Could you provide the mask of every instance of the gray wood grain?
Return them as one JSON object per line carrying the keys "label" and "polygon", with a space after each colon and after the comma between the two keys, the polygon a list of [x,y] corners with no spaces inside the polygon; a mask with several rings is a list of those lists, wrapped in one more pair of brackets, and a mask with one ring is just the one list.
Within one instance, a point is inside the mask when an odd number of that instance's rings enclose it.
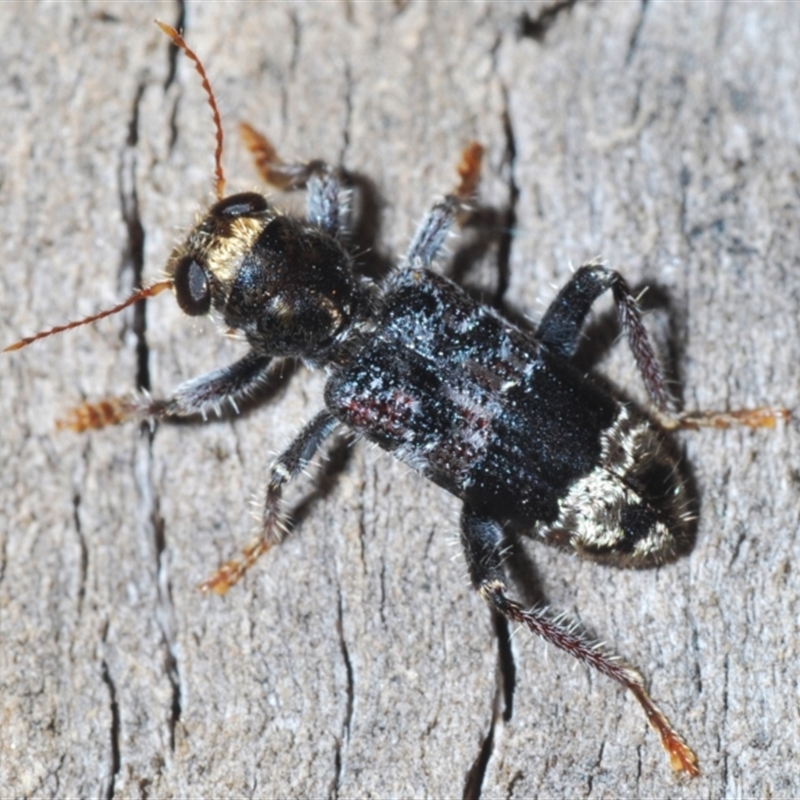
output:
{"label": "gray wood grain", "polygon": [[[798,711],[800,454],[796,422],[772,432],[706,432],[680,437],[697,486],[700,520],[693,554],[656,572],[601,569],[530,545],[547,601],[577,618],[645,672],[654,695],[699,754],[703,775],[692,783],[675,779],[634,701],[616,686],[520,631],[513,638],[514,702],[508,714],[494,622],[468,586],[457,546],[457,503],[374,450],[358,445],[329,489],[309,506],[295,534],[223,599],[201,597],[195,585],[249,538],[249,498],[263,490],[268,462],[320,405],[324,376],[301,369],[270,400],[242,417],[199,425],[160,425],[152,439],[131,425],[82,436],[54,431],[54,420],[74,403],[132,389],[144,364],[155,392],[233,359],[241,350],[162,296],[148,303],[143,331],[130,313],[2,357],[0,503],[0,796],[484,796],[796,796],[800,791],[800,715]],[[798,404],[800,347],[798,6],[738,3],[582,3],[538,6],[530,3],[404,3],[187,3],[185,33],[211,73],[226,123],[229,191],[258,184],[235,131],[242,118],[269,133],[287,158],[324,157],[373,180],[380,203],[376,254],[400,253],[426,205],[451,186],[459,149],[472,138],[488,146],[482,194],[488,205],[515,213],[505,300],[515,311],[537,318],[573,265],[599,253],[671,309],[652,314],[648,324],[671,345],[688,407]],[[211,197],[212,128],[195,73],[182,58],[172,76],[166,41],[150,20],[177,21],[176,3],[0,4],[0,182],[3,198],[0,336],[3,342],[109,305],[128,291],[138,268],[146,280],[158,276],[172,245]],[[598,369],[635,396],[642,396],[624,344],[605,356]],[[498,283],[493,250],[464,279],[492,290]]]}

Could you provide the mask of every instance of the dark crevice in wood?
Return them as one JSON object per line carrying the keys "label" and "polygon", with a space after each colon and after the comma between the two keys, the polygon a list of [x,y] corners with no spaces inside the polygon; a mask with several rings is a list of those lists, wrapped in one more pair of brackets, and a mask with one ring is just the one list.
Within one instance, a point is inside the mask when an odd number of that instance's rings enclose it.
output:
{"label": "dark crevice in wood", "polygon": [[542,12],[535,16],[530,16],[527,11],[522,13],[517,20],[517,29],[519,38],[530,38],[542,44],[547,33],[554,24],[559,15],[565,12],[570,12],[578,0],[562,0],[545,8]]}
{"label": "dark crevice in wood", "polygon": [[353,111],[353,101],[354,81],[351,68],[348,62],[345,66],[345,84],[346,88],[345,97],[345,118],[342,127],[342,146],[339,155],[339,164],[343,166],[351,141],[351,130]]}
{"label": "dark crevice in wood", "polygon": [[493,305],[498,308],[503,304],[510,280],[510,269],[512,248],[517,221],[517,206],[519,199],[520,191],[515,178],[515,167],[517,152],[516,141],[510,114],[507,89],[503,87],[504,108],[503,113],[503,129],[505,136],[505,147],[504,160],[507,166],[508,201],[503,216],[503,222],[498,242],[498,283],[495,294]]}
{"label": "dark crevice in wood", "polygon": [[[176,730],[182,716],[182,695],[180,673],[176,641],[176,618],[172,594],[172,587],[167,566],[169,555],[166,542],[164,518],[160,515],[157,499],[155,499],[155,487],[151,485],[147,490],[152,506],[149,513],[149,520],[155,547],[158,578],[157,584],[159,611],[157,615],[157,622],[161,631],[165,653],[164,670],[170,685],[171,695],[168,723],[170,751],[175,752]],[[150,448],[152,440],[152,434],[148,444]],[[151,477],[148,470],[148,482]]]}
{"label": "dark crevice in wood", "polygon": [[640,15],[631,37],[624,65],[629,66],[638,47],[640,37],[644,22],[649,0],[641,0],[641,6]]}
{"label": "dark crevice in wood", "polygon": [[492,714],[492,721],[487,735],[482,742],[477,756],[472,766],[468,772],[462,796],[464,800],[479,800],[485,775],[493,750],[494,743],[495,715],[493,709]]}
{"label": "dark crevice in wood", "polygon": [[[166,92],[175,80],[179,53],[178,47],[169,39],[168,48],[168,65],[167,76],[164,83],[164,91]],[[185,33],[186,15],[186,8],[184,0],[176,0],[177,12],[173,26],[180,33]]]}
{"label": "dark crevice in wood", "polygon": [[478,800],[481,796],[483,783],[494,749],[495,730],[498,720],[498,712],[501,696],[503,701],[502,710],[502,718],[506,723],[512,718],[516,680],[516,665],[511,644],[511,637],[507,620],[498,614],[493,614],[494,626],[498,644],[498,657],[497,690],[493,699],[491,711],[491,723],[488,733],[481,743],[478,753],[467,775],[462,796],[466,800]]}
{"label": "dark crevice in wood", "polygon": [[[164,670],[171,688],[170,710],[168,720],[170,749],[174,752],[176,729],[182,714],[182,696],[179,666],[176,651],[176,620],[167,568],[168,551],[164,521],[160,514],[156,487],[153,483],[150,468],[155,430],[145,422],[141,425],[142,435],[146,436],[147,468],[139,483],[139,490],[147,534],[152,538],[158,579],[158,605],[157,622],[162,634],[165,653]],[[120,270],[121,275],[131,274],[130,282],[135,288],[142,285],[145,266],[145,231],[141,218],[137,182],[137,159],[139,140],[139,122],[140,106],[148,84],[143,78],[138,85],[128,126],[128,135],[118,169],[119,198],[124,222],[128,235]],[[147,337],[146,301],[142,300],[134,305],[132,327],[136,342],[136,372],[135,381],[137,389],[149,391],[151,385],[149,367],[150,352]]]}
{"label": "dark crevice in wood", "polygon": [[[136,175],[137,165],[136,150],[139,138],[139,109],[146,87],[145,81],[141,81],[137,88],[128,128],[128,137],[120,159],[118,174],[119,197],[122,218],[127,230],[127,240],[120,264],[120,277],[124,279],[127,273],[131,274],[130,284],[134,287],[141,287],[144,270],[144,257],[145,233],[140,214]],[[137,360],[136,385],[137,389],[150,390],[149,363],[149,350],[146,338],[146,300],[141,300],[134,305],[132,329],[135,335]]]}
{"label": "dark crevice in wood", "polygon": [[111,677],[107,662],[103,660],[101,665],[103,682],[106,686],[109,693],[111,717],[110,740],[111,753],[112,757],[111,772],[104,796],[107,800],[111,800],[115,794],[115,782],[121,767],[120,742],[120,716],[115,683]]}
{"label": "dark crevice in wood", "polygon": [[82,610],[86,592],[86,584],[88,568],[88,550],[82,528],[80,513],[80,507],[82,498],[80,493],[76,491],[73,495],[73,520],[79,544],[80,552],[79,580],[78,599],[78,615],[80,616]]}
{"label": "dark crevice in wood", "polygon": [[343,762],[342,751],[346,746],[349,739],[354,705],[354,674],[348,648],[343,629],[343,602],[341,589],[339,589],[338,596],[336,629],[339,638],[340,650],[345,667],[347,679],[347,685],[345,711],[341,735],[336,742],[335,753],[335,771],[333,784],[330,795],[333,799],[338,797],[341,784]]}

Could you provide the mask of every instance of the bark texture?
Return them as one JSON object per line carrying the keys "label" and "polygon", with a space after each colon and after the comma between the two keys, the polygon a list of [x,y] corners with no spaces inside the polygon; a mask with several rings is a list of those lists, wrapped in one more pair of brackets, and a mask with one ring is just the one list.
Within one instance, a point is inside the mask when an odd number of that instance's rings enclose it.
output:
{"label": "bark texture", "polygon": [[[1,358],[3,431],[0,447],[0,796],[614,797],[795,796],[800,795],[798,681],[800,569],[800,446],[797,422],[773,431],[704,432],[680,437],[699,498],[698,540],[692,555],[658,571],[624,572],[596,567],[526,543],[517,559],[534,559],[539,587],[517,589],[577,618],[644,672],[656,698],[699,754],[703,775],[691,783],[674,778],[635,701],[620,688],[520,631],[510,643],[469,588],[456,545],[458,503],[373,449],[340,450],[312,502],[300,506],[296,533],[223,599],[201,597],[195,585],[246,542],[251,528],[247,499],[262,492],[270,459],[320,406],[324,376],[299,369],[247,414],[206,424],[160,425],[152,436],[132,425],[82,436],[54,431],[54,420],[73,404],[150,384],[155,394],[237,357],[242,349],[181,312],[165,294],[134,311]],[[651,286],[649,327],[669,352],[687,407],[797,406],[800,392],[800,76],[797,3],[410,3],[3,3],[0,9],[0,183],[3,195],[0,331],[3,343],[110,305],[139,280],[157,278],[175,240],[211,198],[213,133],[206,102],[190,64],[172,53],[152,17],[181,25],[212,76],[226,126],[228,191],[254,188],[259,183],[235,132],[238,119],[265,130],[288,159],[321,157],[357,172],[368,186],[362,210],[375,223],[367,265],[378,269],[403,248],[431,198],[450,189],[460,148],[474,138],[488,147],[481,200],[497,212],[487,230],[452,241],[458,279],[537,319],[570,267],[601,253],[636,286]],[[585,357],[627,393],[642,395],[623,343],[586,349]],[[306,481],[288,498],[295,507],[312,486]]]}

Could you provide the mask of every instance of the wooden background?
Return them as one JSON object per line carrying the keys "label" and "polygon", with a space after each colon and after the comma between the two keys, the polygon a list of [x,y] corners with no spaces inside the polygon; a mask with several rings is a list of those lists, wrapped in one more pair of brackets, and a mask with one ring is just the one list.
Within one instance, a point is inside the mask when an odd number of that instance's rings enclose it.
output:
{"label": "wooden background", "polygon": [[[800,714],[798,710],[800,453],[797,421],[772,432],[704,432],[679,438],[696,481],[700,518],[693,554],[658,571],[620,573],[529,545],[546,600],[581,621],[645,672],[655,697],[698,752],[704,774],[693,782],[676,780],[634,700],[621,689],[521,631],[506,654],[487,608],[471,593],[456,544],[458,503],[373,449],[339,450],[338,474],[305,509],[296,534],[223,599],[202,597],[194,587],[250,536],[249,499],[263,492],[269,461],[320,406],[324,377],[301,368],[247,415],[204,425],[161,425],[151,438],[133,425],[82,436],[54,431],[54,419],[81,400],[127,391],[146,375],[158,394],[241,353],[204,321],[185,319],[167,295],[148,302],[145,317],[126,314],[1,358],[3,432],[0,443],[0,796],[249,796],[266,797],[797,796],[800,789]],[[431,199],[450,188],[460,147],[474,138],[488,147],[481,197],[499,213],[468,254],[461,282],[503,294],[510,309],[537,319],[573,265],[600,253],[658,302],[647,322],[671,354],[689,407],[798,404],[800,349],[800,6],[790,3],[408,3],[1,3],[0,13],[1,342],[89,313],[125,295],[136,277],[157,278],[173,244],[211,197],[212,126],[196,76],[184,58],[174,61],[153,17],[181,24],[212,75],[229,135],[225,157],[230,192],[259,185],[235,132],[242,118],[269,133],[288,158],[322,157],[343,164],[374,185],[363,210],[379,223],[367,262],[379,264],[402,249]],[[602,357],[598,370],[640,398],[627,347],[621,344]]]}

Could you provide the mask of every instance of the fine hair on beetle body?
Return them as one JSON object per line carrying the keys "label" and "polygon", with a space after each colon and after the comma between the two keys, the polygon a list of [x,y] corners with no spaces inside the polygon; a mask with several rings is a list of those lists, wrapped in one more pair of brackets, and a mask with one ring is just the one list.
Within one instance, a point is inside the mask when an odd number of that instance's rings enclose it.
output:
{"label": "fine hair on beetle body", "polygon": [[[70,412],[63,425],[79,432],[131,420],[149,421],[205,415],[227,403],[235,409],[269,382],[276,359],[297,359],[326,372],[324,403],[271,465],[257,536],[201,585],[202,590],[225,595],[265,553],[282,541],[285,522],[283,492],[339,432],[373,443],[461,501],[460,538],[472,586],[498,616],[531,632],[629,689],[659,736],[673,770],[691,776],[699,774],[698,757],[651,698],[639,671],[572,623],[539,605],[527,609],[513,595],[504,566],[509,530],[597,563],[643,569],[671,562],[691,548],[695,527],[693,491],[667,432],[681,428],[744,426],[771,427],[789,414],[782,409],[760,408],[721,412],[679,412],[649,338],[637,300],[621,273],[594,259],[575,270],[532,331],[522,329],[466,293],[436,269],[447,233],[468,216],[477,194],[483,148],[472,142],[462,151],[455,188],[425,212],[400,261],[382,280],[368,281],[359,274],[348,234],[352,227],[349,191],[341,171],[319,160],[296,164],[282,161],[270,141],[246,124],[242,134],[266,183],[282,190],[306,192],[306,213],[302,220],[284,213],[260,191],[226,194],[222,160],[222,128],[216,102],[201,63],[176,30],[158,23],[198,68],[217,127],[216,200],[167,259],[164,278],[139,290],[110,310],[20,340],[6,350],[16,350],[46,336],[101,319],[169,288],[186,316],[213,316],[245,342],[248,350],[236,362],[184,382],[164,397],[141,395],[85,403]],[[574,358],[594,302],[608,291],[612,295],[619,324],[648,397],[649,410],[622,401],[575,366]]]}

